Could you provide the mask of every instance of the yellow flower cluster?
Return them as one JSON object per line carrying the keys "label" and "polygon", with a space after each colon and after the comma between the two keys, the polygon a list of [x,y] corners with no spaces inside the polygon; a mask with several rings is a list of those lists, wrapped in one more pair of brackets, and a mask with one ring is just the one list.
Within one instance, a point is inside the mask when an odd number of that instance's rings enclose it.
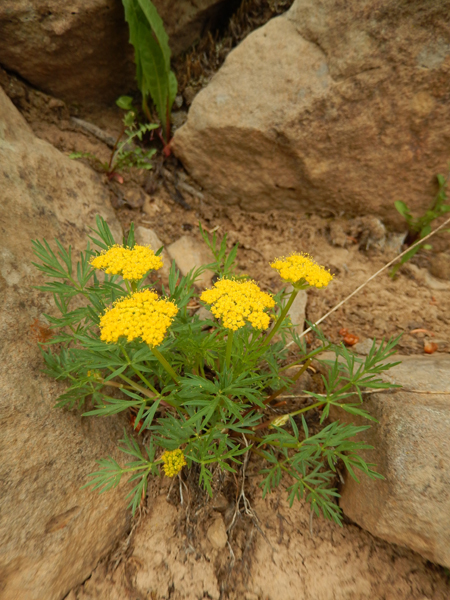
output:
{"label": "yellow flower cluster", "polygon": [[241,282],[227,279],[222,279],[214,284],[213,288],[203,292],[200,298],[206,303],[211,305],[211,311],[217,318],[221,318],[225,327],[234,331],[244,326],[246,320],[257,329],[267,329],[270,322],[270,317],[264,311],[265,308],[272,308],[275,304],[274,300],[269,294],[262,292],[255,283],[248,281]]}
{"label": "yellow flower cluster", "polygon": [[158,298],[157,294],[149,290],[145,290],[134,294],[124,299],[118,300],[110,309],[105,312],[100,321],[101,339],[107,342],[117,342],[120,337],[126,337],[128,341],[140,338],[151,347],[161,345],[167,330],[178,311],[176,305],[170,301]]}
{"label": "yellow flower cluster", "polygon": [[161,457],[161,458],[164,463],[163,468],[165,475],[169,477],[173,477],[178,474],[181,470],[183,466],[187,464],[182,450],[178,449],[173,451],[165,451]]}
{"label": "yellow flower cluster", "polygon": [[333,277],[329,271],[325,267],[318,265],[308,254],[294,254],[289,257],[275,260],[270,266],[279,272],[281,278],[294,284],[303,281],[310,286],[318,288],[326,287],[331,281]]}
{"label": "yellow flower cluster", "polygon": [[133,249],[126,248],[116,245],[91,260],[91,264],[94,268],[103,270],[107,273],[113,275],[121,275],[124,279],[131,280],[139,280],[151,269],[156,270],[161,268],[163,264],[162,259],[154,254],[153,250],[145,246],[135,245]]}

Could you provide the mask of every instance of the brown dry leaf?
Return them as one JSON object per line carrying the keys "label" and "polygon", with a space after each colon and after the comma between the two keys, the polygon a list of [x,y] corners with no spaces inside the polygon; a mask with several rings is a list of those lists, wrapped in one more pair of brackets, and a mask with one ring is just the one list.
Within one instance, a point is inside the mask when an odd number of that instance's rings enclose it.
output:
{"label": "brown dry leaf", "polygon": [[50,340],[54,335],[54,331],[50,329],[48,325],[44,325],[40,322],[39,318],[35,318],[33,322],[30,326],[30,330],[31,336],[33,340],[39,343],[44,343]]}

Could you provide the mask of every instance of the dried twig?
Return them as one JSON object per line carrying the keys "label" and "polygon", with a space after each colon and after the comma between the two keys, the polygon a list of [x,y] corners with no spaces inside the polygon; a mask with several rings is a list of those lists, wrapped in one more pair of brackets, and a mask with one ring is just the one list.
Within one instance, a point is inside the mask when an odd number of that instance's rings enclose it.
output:
{"label": "dried twig", "polygon": [[97,126],[84,120],[75,117],[71,117],[71,121],[80,128],[86,132],[92,135],[107,145],[111,148],[114,148],[116,142],[116,138],[110,135],[101,129]]}

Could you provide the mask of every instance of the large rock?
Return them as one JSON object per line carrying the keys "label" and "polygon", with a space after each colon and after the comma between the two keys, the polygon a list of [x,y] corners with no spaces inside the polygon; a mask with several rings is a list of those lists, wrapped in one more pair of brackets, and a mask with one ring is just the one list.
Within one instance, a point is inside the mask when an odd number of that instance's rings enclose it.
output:
{"label": "large rock", "polygon": [[[192,269],[196,269],[210,263],[214,262],[214,256],[203,241],[198,240],[190,236],[183,236],[167,247],[167,251],[170,258],[175,261],[178,268],[183,276],[186,276]],[[196,283],[201,287],[206,288],[210,286],[214,274],[212,270],[207,269],[197,278]]]}
{"label": "large rock", "polygon": [[[403,392],[373,394],[365,402],[365,407],[379,422],[361,436],[376,449],[362,453],[366,461],[375,463],[384,480],[372,480],[358,472],[359,485],[347,474],[340,504],[345,513],[358,524],[380,538],[411,548],[433,562],[450,567],[450,444],[450,355],[400,357],[402,364],[387,372],[386,379],[403,386]],[[340,418],[347,421],[349,416],[345,412]]]}
{"label": "large rock", "polygon": [[126,501],[123,486],[102,496],[81,487],[88,481],[87,475],[98,469],[95,459],[110,455],[117,456],[116,445],[123,432],[123,423],[117,419],[82,419],[80,414],[53,408],[57,396],[64,390],[64,385],[42,375],[43,362],[35,336],[42,313],[56,313],[51,296],[32,288],[44,282],[44,278],[32,264],[31,240],[46,238],[54,248],[54,237],[65,245],[72,244],[74,255],[86,245],[87,226],[94,224],[97,212],[107,219],[116,237],[120,239],[120,228],[110,207],[108,195],[95,174],[85,166],[69,159],[47,143],[36,138],[23,119],[0,88],[0,186],[1,190],[0,221],[0,286],[2,302],[0,310],[0,507],[0,595],[3,600],[61,600],[75,584],[87,578],[98,561],[126,531],[127,521]]}
{"label": "large rock", "polygon": [[422,211],[429,205],[435,190],[433,177],[446,169],[450,131],[450,104],[448,100],[450,77],[450,0],[296,0],[290,10],[249,35],[227,58],[224,65],[204,90],[197,95],[190,109],[187,123],[176,132],[172,148],[196,180],[224,202],[259,212],[276,207],[293,210],[369,213],[391,221],[403,222],[392,206],[395,200],[403,199],[415,210]]}
{"label": "large rock", "polygon": [[[41,90],[70,102],[90,103],[95,102],[112,103],[120,95],[134,87],[135,66],[133,60],[133,49],[128,43],[128,27],[124,19],[124,12],[121,0],[71,0],[62,2],[58,0],[1,0],[0,5],[0,63],[5,69],[13,71]],[[173,50],[177,53],[187,49],[200,35],[224,4],[224,0],[153,0],[164,21]]]}

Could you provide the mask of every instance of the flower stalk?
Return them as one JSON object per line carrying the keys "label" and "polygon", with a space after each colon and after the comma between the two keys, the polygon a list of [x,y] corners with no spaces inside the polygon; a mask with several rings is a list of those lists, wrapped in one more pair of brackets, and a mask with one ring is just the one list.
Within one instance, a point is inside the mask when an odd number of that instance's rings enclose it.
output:
{"label": "flower stalk", "polygon": [[225,366],[227,370],[230,368],[230,362],[232,350],[233,342],[234,331],[229,329],[228,333],[226,349],[225,360]]}
{"label": "flower stalk", "polygon": [[279,316],[274,325],[267,335],[263,342],[263,346],[267,346],[280,328],[290,309],[295,299],[299,292],[299,290],[294,288],[292,291],[288,301],[285,306],[282,310]]}
{"label": "flower stalk", "polygon": [[176,384],[180,383],[179,382],[179,379],[177,374],[166,359],[156,347],[151,347],[151,350],[154,355],[160,363]]}

